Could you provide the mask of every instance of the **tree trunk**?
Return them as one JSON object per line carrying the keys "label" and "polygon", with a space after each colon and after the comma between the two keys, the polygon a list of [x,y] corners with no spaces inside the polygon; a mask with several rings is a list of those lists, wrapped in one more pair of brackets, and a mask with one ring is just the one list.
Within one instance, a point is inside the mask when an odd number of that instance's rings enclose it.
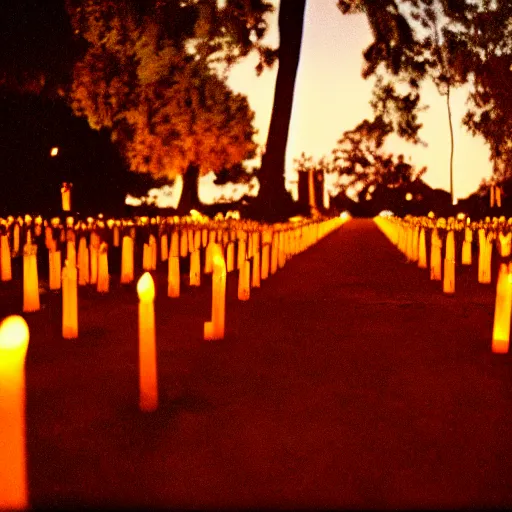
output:
{"label": "tree trunk", "polygon": [[178,215],[186,215],[193,209],[198,209],[202,206],[198,196],[199,176],[199,167],[195,165],[190,164],[182,177],[183,181],[183,188],[177,208]]}
{"label": "tree trunk", "polygon": [[268,217],[278,216],[289,203],[290,196],[285,187],[285,158],[293,101],[295,83],[300,56],[306,0],[281,0],[279,11],[279,32],[280,36],[279,57],[279,64],[275,89],[273,106],[266,147],[266,151],[262,158],[262,164],[258,177],[260,184],[260,189],[258,197],[262,213]]}
{"label": "tree trunk", "polygon": [[453,168],[454,146],[454,139],[452,119],[451,109],[450,102],[450,85],[448,85],[447,90],[447,106],[449,125],[451,146],[450,149],[450,188],[451,202],[453,206],[454,201],[453,176]]}

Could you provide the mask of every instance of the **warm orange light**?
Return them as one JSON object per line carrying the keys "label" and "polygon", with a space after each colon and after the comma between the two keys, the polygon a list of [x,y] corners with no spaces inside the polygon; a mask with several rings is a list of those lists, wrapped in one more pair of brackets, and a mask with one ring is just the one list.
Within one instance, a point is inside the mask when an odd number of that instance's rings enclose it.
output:
{"label": "warm orange light", "polygon": [[50,153],[51,156],[54,157],[58,155],[59,149],[58,147],[52,147]]}
{"label": "warm orange light", "polygon": [[24,357],[28,346],[29,338],[29,331],[27,323],[21,316],[14,315],[6,318],[0,325],[0,351],[2,351],[2,359],[4,356],[4,351],[18,351],[16,355],[20,354]]}
{"label": "warm orange light", "polygon": [[138,296],[141,301],[148,302],[153,301],[155,296],[155,291],[153,278],[149,272],[145,272],[138,281],[137,286],[137,290]]}
{"label": "warm orange light", "polygon": [[409,191],[407,194],[406,192],[405,198],[407,201],[411,201],[413,197],[413,196]]}
{"label": "warm orange light", "polygon": [[29,339],[29,331],[25,320],[19,316],[9,316],[0,325],[0,509],[28,509],[28,492],[26,462],[26,442],[25,433],[26,429],[25,408],[25,361]]}

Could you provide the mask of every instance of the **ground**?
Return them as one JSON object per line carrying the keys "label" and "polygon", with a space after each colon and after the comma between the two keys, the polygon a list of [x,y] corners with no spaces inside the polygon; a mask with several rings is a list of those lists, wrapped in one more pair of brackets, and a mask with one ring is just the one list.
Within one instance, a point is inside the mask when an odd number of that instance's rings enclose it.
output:
{"label": "ground", "polygon": [[[80,337],[73,342],[60,339],[60,295],[44,294],[42,311],[25,315],[31,331],[27,363],[27,426],[29,490],[32,506],[121,506],[154,508],[413,508],[512,507],[512,368],[510,355],[492,355],[490,348],[496,283],[478,284],[476,267],[457,266],[456,296],[444,296],[441,283],[429,281],[429,273],[408,262],[369,219],[355,219],[291,260],[252,294],[248,302],[237,301],[236,274],[229,275],[226,339],[214,342],[202,341],[203,322],[209,320],[211,288],[208,277],[200,288],[190,289],[184,277],[182,298],[166,298],[165,263],[157,272],[156,318],[160,404],[155,414],[138,412],[137,335],[137,298],[134,286],[120,287],[114,274],[111,293],[101,297],[91,289],[80,289],[79,311]],[[21,311],[21,283],[0,283],[0,316]]]}

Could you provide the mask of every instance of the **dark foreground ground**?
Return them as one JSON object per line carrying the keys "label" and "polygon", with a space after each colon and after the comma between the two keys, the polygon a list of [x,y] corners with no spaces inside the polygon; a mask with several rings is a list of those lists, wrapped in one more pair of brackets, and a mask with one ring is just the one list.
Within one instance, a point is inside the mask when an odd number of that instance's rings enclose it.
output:
{"label": "dark foreground ground", "polygon": [[[156,306],[160,408],[155,414],[141,414],[137,408],[137,300],[134,287],[119,288],[114,277],[110,294],[100,298],[93,290],[80,290],[80,338],[74,342],[61,340],[59,295],[44,295],[42,311],[26,316],[32,333],[27,362],[29,487],[32,506],[79,506],[167,508],[397,508],[512,507],[512,368],[510,355],[496,356],[490,353],[495,285],[478,285],[475,268],[459,268],[456,297],[443,296],[441,284],[428,281],[428,272],[407,263],[370,220],[353,220],[305,252],[292,259],[244,304],[236,299],[236,277],[232,274],[228,283],[227,337],[218,343],[202,341],[203,322],[210,316],[210,284],[206,281],[198,290],[185,287],[181,299],[167,299],[164,267],[159,270]],[[0,316],[21,310],[20,282],[0,285]]]}

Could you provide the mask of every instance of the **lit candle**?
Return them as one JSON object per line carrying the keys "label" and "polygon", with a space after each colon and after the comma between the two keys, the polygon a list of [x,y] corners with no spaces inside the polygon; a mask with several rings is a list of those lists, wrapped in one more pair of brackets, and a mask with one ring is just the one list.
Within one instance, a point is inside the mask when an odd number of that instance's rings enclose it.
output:
{"label": "lit candle", "polygon": [[150,270],[156,270],[157,266],[157,245],[156,238],[152,233],[149,237],[149,260]]}
{"label": "lit candle", "polygon": [[418,262],[418,267],[421,268],[427,268],[427,264],[426,245],[425,231],[423,227],[422,227],[419,235],[419,239]]}
{"label": "lit candle", "polygon": [[0,325],[0,509],[25,509],[29,507],[28,496],[26,457],[25,362],[29,339],[29,329],[24,319],[19,316],[9,316]]}
{"label": "lit candle", "polygon": [[238,299],[244,301],[249,300],[250,296],[250,261],[246,260],[240,263],[239,275],[238,284]]}
{"label": "lit candle", "polygon": [[510,272],[511,268],[506,264],[502,263],[499,270],[496,293],[492,343],[492,353],[507,353],[509,349],[510,331],[510,326],[512,310],[512,275]]}
{"label": "lit candle", "polygon": [[57,290],[61,288],[61,251],[51,250],[49,252],[49,286],[50,290]]}
{"label": "lit candle", "polygon": [[175,298],[180,297],[180,265],[179,256],[173,256],[171,252],[168,262],[168,297]]}
{"label": "lit candle", "polygon": [[79,241],[78,258],[78,284],[82,286],[89,283],[89,252],[87,248],[86,241],[85,237],[81,237]]}
{"label": "lit candle", "polygon": [[453,230],[449,230],[447,234],[446,241],[444,267],[443,290],[444,293],[448,293],[450,294],[455,292],[455,249],[454,234]]}
{"label": "lit candle", "polygon": [[461,261],[463,265],[471,265],[472,261],[472,257],[471,246],[473,235],[472,231],[469,227],[465,227],[465,238],[463,242],[462,250],[462,254]]}
{"label": "lit candle", "polygon": [[180,257],[186,257],[188,254],[188,233],[187,229],[183,229],[181,232],[180,243]]}
{"label": "lit candle", "polygon": [[37,260],[37,246],[32,244],[27,244],[24,246],[23,265],[23,312],[34,312],[40,310],[39,285],[38,281]]}
{"label": "lit candle", "polygon": [[139,280],[137,284],[137,291],[139,299],[139,406],[142,411],[149,412],[156,411],[158,404],[156,353],[155,324],[154,305],[155,289],[153,279],[147,271]]}
{"label": "lit candle", "polygon": [[270,244],[272,239],[272,235],[268,230],[264,230],[262,234],[262,250],[261,273],[261,279],[264,280],[268,278],[269,274],[270,252]]}
{"label": "lit candle", "polygon": [[486,237],[485,229],[481,228],[479,231],[479,248],[478,271],[478,282],[485,284],[489,284],[491,281],[491,271],[492,244],[491,242],[492,238],[492,234],[490,232]]}
{"label": "lit candle", "polygon": [[20,224],[16,223],[13,228],[13,255],[18,256],[20,248]]}
{"label": "lit candle", "polygon": [[437,228],[434,227],[432,231],[431,238],[431,246],[430,269],[430,280],[441,280],[442,277],[441,272],[441,256],[442,242],[438,235]]}
{"label": "lit candle", "polygon": [[108,258],[108,245],[104,242],[102,242],[99,249],[98,256],[98,268],[97,287],[97,291],[101,293],[107,293],[109,290],[109,281]]}
{"label": "lit candle", "polygon": [[120,243],[120,230],[118,225],[115,225],[113,228],[113,247],[119,247]]}
{"label": "lit candle", "polygon": [[272,237],[271,254],[271,265],[270,270],[271,274],[275,274],[276,273],[278,268],[279,248],[279,236],[278,232],[274,232]]}
{"label": "lit candle", "polygon": [[234,256],[235,252],[234,243],[233,241],[229,241],[227,245],[226,254],[226,268],[227,272],[230,272],[234,270]]}
{"label": "lit candle", "polygon": [[190,261],[189,282],[190,286],[200,286],[201,279],[200,262],[200,251],[197,249],[190,253]]}
{"label": "lit candle", "polygon": [[252,245],[253,255],[252,278],[252,287],[256,288],[260,288],[260,250],[259,245],[260,235],[258,231],[252,232],[252,239],[253,241]]}
{"label": "lit candle", "polygon": [[96,233],[92,232],[90,238],[89,252],[90,252],[89,258],[90,266],[90,273],[89,278],[90,284],[97,284],[98,276],[98,254],[100,246],[100,241],[99,237]]}
{"label": "lit candle", "polygon": [[149,244],[145,243],[143,245],[143,254],[142,265],[142,269],[146,271],[151,269],[151,264],[150,260],[151,260],[150,248]]}
{"label": "lit candle", "polygon": [[122,243],[121,268],[121,275],[120,280],[121,284],[127,284],[131,283],[134,279],[134,254],[133,247],[134,249],[133,239],[129,236],[123,236]]}
{"label": "lit candle", "polygon": [[204,340],[216,340],[223,339],[225,332],[225,304],[226,282],[226,266],[220,245],[215,244],[213,248],[213,265],[212,288],[212,321],[204,323]]}
{"label": "lit candle", "polygon": [[4,282],[12,280],[12,270],[11,257],[8,238],[7,235],[0,235],[0,280]]}
{"label": "lit candle", "polygon": [[66,260],[65,265],[62,271],[62,335],[64,339],[74,339],[78,337],[78,317],[77,294],[77,268],[68,260]]}
{"label": "lit candle", "polygon": [[280,268],[284,267],[286,261],[285,242],[285,233],[284,231],[280,231],[278,235],[277,244],[278,248],[277,249],[277,264],[278,268]]}
{"label": "lit candle", "polygon": [[167,234],[163,234],[160,239],[161,257],[161,261],[167,261],[169,254],[169,247],[168,236]]}

